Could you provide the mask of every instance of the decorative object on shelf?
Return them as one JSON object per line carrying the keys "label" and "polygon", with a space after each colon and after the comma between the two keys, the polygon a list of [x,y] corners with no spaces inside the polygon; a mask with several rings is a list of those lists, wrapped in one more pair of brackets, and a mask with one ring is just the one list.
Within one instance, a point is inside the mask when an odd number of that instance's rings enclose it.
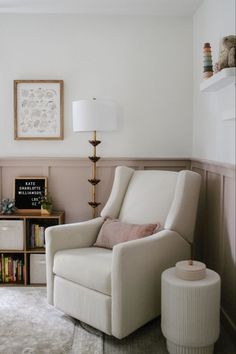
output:
{"label": "decorative object on shelf", "polygon": [[93,155],[88,157],[93,162],[92,171],[92,178],[88,180],[92,187],[92,201],[89,202],[89,204],[93,209],[93,217],[97,216],[96,215],[96,208],[101,204],[96,199],[96,185],[101,181],[97,177],[96,168],[96,164],[100,158],[96,154],[96,147],[102,142],[98,140],[96,135],[97,131],[112,131],[117,129],[117,106],[114,101],[108,100],[100,100],[94,99],[88,100],[79,100],[73,102],[73,128],[74,132],[93,132],[93,139],[88,141],[93,147]]}
{"label": "decorative object on shelf", "polygon": [[14,212],[16,209],[15,204],[15,200],[13,199],[5,198],[7,199],[2,199],[2,201],[0,201],[0,213],[3,214],[10,214],[14,213]]}
{"label": "decorative object on shelf", "polygon": [[41,207],[41,214],[51,215],[52,209],[53,201],[51,196],[49,192],[48,194],[46,190],[45,193],[45,194],[40,197],[39,200],[39,204]]}
{"label": "decorative object on shelf", "polygon": [[223,37],[220,44],[219,57],[219,62],[218,60],[219,65],[219,69],[221,70],[225,68],[234,67],[236,67],[236,36],[234,35],[228,35],[230,36]]}
{"label": "decorative object on shelf", "polygon": [[207,79],[210,78],[213,74],[213,66],[212,61],[211,48],[210,43],[204,43],[203,52],[203,79]]}
{"label": "decorative object on shelf", "polygon": [[14,134],[15,140],[63,140],[63,107],[64,87],[63,80],[14,80]]}
{"label": "decorative object on shelf", "polygon": [[15,205],[19,212],[40,211],[40,206],[39,201],[42,196],[44,196],[47,190],[47,177],[16,177],[15,180],[14,191]]}

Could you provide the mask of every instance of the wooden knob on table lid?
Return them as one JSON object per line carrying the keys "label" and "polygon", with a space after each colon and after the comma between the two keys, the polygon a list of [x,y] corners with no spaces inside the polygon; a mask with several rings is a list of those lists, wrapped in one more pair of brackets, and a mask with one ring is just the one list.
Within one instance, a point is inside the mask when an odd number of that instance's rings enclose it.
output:
{"label": "wooden knob on table lid", "polygon": [[204,263],[196,261],[190,260],[186,260],[188,261],[181,261],[176,263],[175,270],[176,276],[184,280],[188,280],[191,281],[204,279],[206,275],[206,266]]}

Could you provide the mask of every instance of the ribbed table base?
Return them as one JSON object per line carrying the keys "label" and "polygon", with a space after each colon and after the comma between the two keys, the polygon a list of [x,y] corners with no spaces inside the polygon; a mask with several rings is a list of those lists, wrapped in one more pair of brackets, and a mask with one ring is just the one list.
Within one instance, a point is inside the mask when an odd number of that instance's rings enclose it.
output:
{"label": "ribbed table base", "polygon": [[203,347],[192,347],[179,345],[167,340],[167,348],[169,353],[172,354],[213,354],[214,350],[214,345],[207,346]]}
{"label": "ribbed table base", "polygon": [[214,350],[214,344],[218,338],[219,334],[220,314],[220,276],[212,270],[206,269],[206,277],[200,280],[190,281],[181,279],[176,276],[175,272],[175,268],[170,268],[162,273],[162,319],[161,326],[163,334],[167,340],[167,347],[170,354],[213,354]]}

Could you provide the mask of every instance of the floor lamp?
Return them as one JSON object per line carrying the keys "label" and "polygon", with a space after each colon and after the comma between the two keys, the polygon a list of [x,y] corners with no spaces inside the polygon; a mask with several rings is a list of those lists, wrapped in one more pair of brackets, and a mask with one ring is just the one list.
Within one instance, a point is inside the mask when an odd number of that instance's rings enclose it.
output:
{"label": "floor lamp", "polygon": [[92,169],[92,178],[88,180],[92,187],[92,201],[87,203],[93,208],[93,217],[96,217],[96,209],[101,203],[96,201],[96,185],[101,181],[97,179],[96,170],[96,163],[101,158],[96,155],[96,147],[102,142],[97,139],[96,133],[102,131],[112,131],[117,129],[117,105],[113,101],[107,100],[92,99],[90,100],[79,100],[73,102],[73,132],[93,132],[93,139],[88,141],[93,147],[93,155],[88,157],[93,162]]}

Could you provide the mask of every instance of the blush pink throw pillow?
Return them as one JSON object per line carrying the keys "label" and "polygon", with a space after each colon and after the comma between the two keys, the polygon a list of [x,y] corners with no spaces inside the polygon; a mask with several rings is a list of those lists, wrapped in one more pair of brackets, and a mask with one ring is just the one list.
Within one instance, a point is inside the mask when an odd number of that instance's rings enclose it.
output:
{"label": "blush pink throw pillow", "polygon": [[120,222],[118,219],[110,219],[108,218],[103,224],[99,233],[96,242],[93,246],[106,248],[111,249],[117,244],[124,242],[141,238],[149,236],[158,231],[160,227],[160,223],[154,224],[146,224],[142,225],[136,224],[129,224]]}

